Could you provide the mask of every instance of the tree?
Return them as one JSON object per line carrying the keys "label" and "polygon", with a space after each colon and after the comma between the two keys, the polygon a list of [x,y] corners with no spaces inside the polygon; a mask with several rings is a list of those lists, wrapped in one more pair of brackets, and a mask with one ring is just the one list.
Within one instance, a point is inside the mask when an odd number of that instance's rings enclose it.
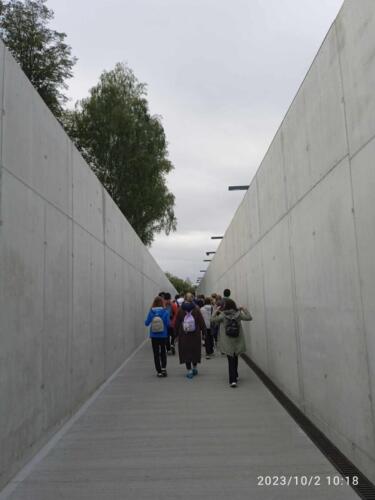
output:
{"label": "tree", "polygon": [[7,46],[29,79],[56,117],[61,117],[63,106],[67,99],[62,90],[67,88],[65,80],[72,77],[72,69],[77,59],[71,55],[71,49],[64,41],[67,34],[48,29],[48,24],[54,17],[53,11],[47,8],[45,4],[46,0],[25,0],[24,2],[16,0],[11,0],[7,2],[0,2],[0,35]]}
{"label": "tree", "polygon": [[196,288],[192,283],[189,278],[188,278],[184,280],[168,272],[165,273],[169,280],[178,292],[178,293],[185,294],[188,292],[195,292]]}
{"label": "tree", "polygon": [[65,113],[65,127],[89,164],[144,243],[148,245],[152,243],[155,234],[163,230],[167,233],[176,229],[176,218],[174,212],[174,196],[166,187],[166,175],[174,168],[168,157],[166,137],[159,117],[150,115],[146,94],[146,86],[138,81],[131,69],[122,64],[117,64],[112,71],[102,73],[98,84],[90,90],[90,96],[77,104],[74,111]]}

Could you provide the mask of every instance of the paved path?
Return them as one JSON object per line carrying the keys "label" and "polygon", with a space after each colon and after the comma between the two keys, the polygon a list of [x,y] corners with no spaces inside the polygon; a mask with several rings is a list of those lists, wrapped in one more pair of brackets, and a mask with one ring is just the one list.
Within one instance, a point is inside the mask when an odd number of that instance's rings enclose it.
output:
{"label": "paved path", "polygon": [[[178,364],[177,357],[169,357],[169,378],[156,379],[152,366],[151,346],[148,342],[130,361],[71,428],[10,495],[11,500],[182,500],[205,499],[211,500],[334,499],[346,500],[359,498],[350,487],[327,487],[326,476],[338,475],[336,471],[245,364],[240,360],[240,383],[238,389],[231,389],[227,384],[226,359],[220,356],[208,361],[204,360],[197,377],[192,380],[186,379],[183,367]],[[299,487],[262,487],[257,485],[257,476],[320,476],[321,486]]]}

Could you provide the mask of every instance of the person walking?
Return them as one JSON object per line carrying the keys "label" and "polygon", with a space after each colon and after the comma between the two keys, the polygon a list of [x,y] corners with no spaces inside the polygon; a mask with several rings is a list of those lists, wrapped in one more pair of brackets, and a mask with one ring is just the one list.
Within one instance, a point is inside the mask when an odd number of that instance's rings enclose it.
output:
{"label": "person walking", "polygon": [[[213,337],[214,345],[215,350],[217,348],[218,338],[218,334],[219,324],[211,322],[211,333]],[[219,308],[217,304],[217,294],[212,292],[211,297],[211,303],[213,308],[212,315],[210,316],[214,316],[216,312]]]}
{"label": "person walking", "polygon": [[178,307],[176,303],[171,301],[171,294],[167,292],[164,295],[164,307],[168,310],[169,316],[169,320],[167,346],[167,353],[175,355],[175,336],[174,329],[177,312]]}
{"label": "person walking", "polygon": [[211,298],[207,297],[204,302],[204,304],[200,309],[202,315],[206,326],[205,343],[206,359],[210,359],[214,352],[214,338],[211,329],[211,319],[213,311],[213,307],[211,303]]}
{"label": "person walking", "polygon": [[164,308],[164,303],[163,299],[160,295],[155,298],[145,321],[145,326],[150,326],[150,330],[149,335],[151,340],[154,358],[155,367],[158,377],[167,377],[167,372],[166,368],[167,364],[167,358],[166,349],[168,336],[169,316],[169,311]]}
{"label": "person walking", "polygon": [[[212,295],[213,312],[212,317],[214,317],[218,312],[222,310],[223,305],[223,301],[221,295],[215,293],[215,294]],[[213,322],[212,322],[211,325],[211,329],[213,336],[216,350],[218,347],[219,325],[219,323]]]}
{"label": "person walking", "polygon": [[206,333],[206,326],[199,308],[193,303],[194,298],[191,293],[187,293],[184,301],[178,311],[175,324],[175,334],[177,335],[179,352],[179,358],[180,364],[185,363],[187,371],[186,377],[191,379],[198,374],[197,364],[201,362],[201,335]]}
{"label": "person walking", "polygon": [[246,345],[243,331],[241,321],[251,321],[252,317],[249,311],[243,307],[238,308],[232,299],[227,298],[223,306],[222,310],[218,310],[212,318],[212,322],[220,325],[218,342],[218,346],[221,352],[227,355],[228,362],[229,382],[230,386],[234,388],[237,387],[238,375],[238,356],[246,351]]}

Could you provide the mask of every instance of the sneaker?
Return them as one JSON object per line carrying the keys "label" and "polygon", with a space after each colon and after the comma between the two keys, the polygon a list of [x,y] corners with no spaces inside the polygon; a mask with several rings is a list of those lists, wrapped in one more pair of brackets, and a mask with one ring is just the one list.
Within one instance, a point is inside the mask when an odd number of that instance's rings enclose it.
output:
{"label": "sneaker", "polygon": [[234,388],[237,387],[237,383],[236,382],[232,382],[230,385],[230,387]]}
{"label": "sneaker", "polygon": [[186,375],[186,376],[188,379],[192,379],[194,375],[193,370],[189,370]]}
{"label": "sneaker", "polygon": [[193,368],[192,370],[193,376],[194,376],[198,375],[198,371],[197,368]]}
{"label": "sneaker", "polygon": [[175,355],[175,347],[173,346],[171,346],[171,351],[172,355]]}
{"label": "sneaker", "polygon": [[157,372],[157,377],[159,377],[159,378],[163,376],[162,372]]}
{"label": "sneaker", "polygon": [[167,377],[167,373],[166,369],[162,369],[162,373],[161,371],[163,377]]}
{"label": "sneaker", "polygon": [[212,359],[211,358],[211,356],[210,355],[206,355],[206,360]]}

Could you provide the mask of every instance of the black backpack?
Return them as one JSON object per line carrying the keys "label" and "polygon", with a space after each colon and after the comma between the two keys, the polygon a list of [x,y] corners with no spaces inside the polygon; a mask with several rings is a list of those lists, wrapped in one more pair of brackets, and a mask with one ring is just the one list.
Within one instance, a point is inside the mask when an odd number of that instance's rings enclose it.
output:
{"label": "black backpack", "polygon": [[229,319],[230,318],[227,318],[225,324],[225,332],[227,336],[234,338],[238,337],[240,332],[240,324],[238,320],[233,318]]}

